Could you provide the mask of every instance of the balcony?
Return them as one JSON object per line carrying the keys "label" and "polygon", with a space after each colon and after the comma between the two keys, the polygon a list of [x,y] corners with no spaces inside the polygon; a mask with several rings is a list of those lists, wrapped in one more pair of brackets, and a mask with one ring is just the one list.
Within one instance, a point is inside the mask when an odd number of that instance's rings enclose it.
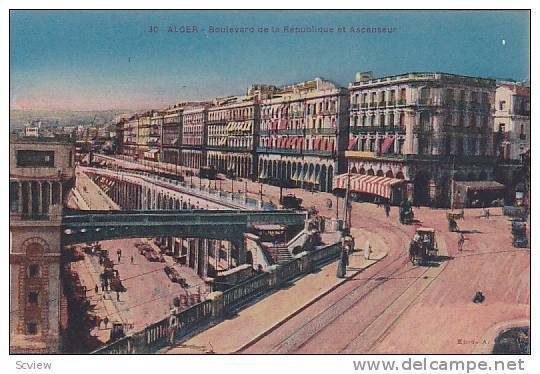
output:
{"label": "balcony", "polygon": [[390,126],[358,126],[356,127],[350,127],[350,132],[355,135],[369,133],[377,133],[375,132],[382,133],[390,132],[393,133],[402,133],[406,132],[404,127]]}
{"label": "balcony", "polygon": [[407,104],[406,99],[402,99],[404,98],[400,99],[397,101],[397,105],[400,106],[408,105]]}
{"label": "balcony", "polygon": [[336,133],[336,129],[334,128],[320,127],[322,128],[313,128],[305,129],[305,135],[335,135]]}
{"label": "balcony", "polygon": [[333,151],[323,150],[303,150],[302,154],[303,153],[305,155],[310,155],[321,156],[330,157],[333,155]]}
{"label": "balcony", "polygon": [[417,105],[420,106],[431,106],[435,105],[436,100],[433,98],[419,98],[417,101]]}
{"label": "balcony", "polygon": [[265,153],[284,154],[301,154],[302,152],[301,150],[297,149],[286,149],[270,148],[258,147],[256,151],[258,152],[256,153]]}
{"label": "balcony", "polygon": [[220,125],[218,124],[224,125],[226,124],[226,120],[224,119],[214,119],[212,120],[207,120],[206,124],[207,123],[209,125]]}

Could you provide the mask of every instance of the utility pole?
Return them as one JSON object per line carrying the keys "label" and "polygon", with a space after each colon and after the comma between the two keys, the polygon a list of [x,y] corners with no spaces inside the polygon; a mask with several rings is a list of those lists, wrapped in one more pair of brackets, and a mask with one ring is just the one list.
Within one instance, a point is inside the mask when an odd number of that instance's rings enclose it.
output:
{"label": "utility pole", "polygon": [[348,225],[349,217],[350,214],[349,209],[349,201],[350,183],[350,179],[351,175],[350,170],[348,170],[347,175],[347,185],[345,197],[343,212],[343,219],[344,225]]}
{"label": "utility pole", "polygon": [[455,183],[455,157],[456,156],[452,155],[452,164],[451,183],[451,189],[450,194],[451,192],[450,201],[450,209],[453,210],[454,208],[454,203]]}
{"label": "utility pole", "polygon": [[336,193],[336,220],[340,219],[339,218],[339,197]]}

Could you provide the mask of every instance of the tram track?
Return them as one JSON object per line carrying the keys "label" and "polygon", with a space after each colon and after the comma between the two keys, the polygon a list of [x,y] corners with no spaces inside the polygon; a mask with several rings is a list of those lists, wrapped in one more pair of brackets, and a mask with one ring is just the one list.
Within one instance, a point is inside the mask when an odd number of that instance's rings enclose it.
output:
{"label": "tram track", "polygon": [[[359,285],[350,290],[347,296],[336,303],[325,308],[300,326],[271,348],[270,353],[284,353],[299,350],[322,332],[332,325],[333,322],[350,309],[363,301],[367,297],[380,287],[391,280],[395,279],[393,276],[403,270],[403,264],[407,262],[407,254],[403,251],[389,263],[384,263],[379,266],[385,266],[382,273],[377,273],[367,279]],[[391,226],[395,233],[396,230],[402,235],[396,235],[400,244],[399,247],[403,247],[406,242],[405,238],[410,234],[408,230],[381,222],[377,231],[387,233],[387,229]],[[303,334],[310,329],[312,330],[307,338],[301,338],[301,334]],[[372,281],[379,282],[372,287],[369,286]]]}
{"label": "tram track", "polygon": [[[440,268],[428,267],[410,284],[385,308],[385,312],[398,303],[400,298],[402,297],[418,283],[420,283],[426,279],[430,279],[423,285],[421,285],[422,289],[410,300],[408,300],[405,306],[390,323],[386,325],[371,344],[369,344],[365,352],[369,352],[389,334],[391,330],[402,317],[415,303],[424,293],[429,287],[443,272],[446,268],[446,263],[442,263]],[[356,353],[349,350],[356,342],[360,340],[367,330],[374,326],[377,322],[383,320],[384,314],[379,315],[373,320],[348,343],[339,353]],[[439,243],[441,243],[445,254],[447,254],[446,243],[442,235],[443,240]],[[431,277],[424,276],[429,272],[436,272],[435,276]]]}

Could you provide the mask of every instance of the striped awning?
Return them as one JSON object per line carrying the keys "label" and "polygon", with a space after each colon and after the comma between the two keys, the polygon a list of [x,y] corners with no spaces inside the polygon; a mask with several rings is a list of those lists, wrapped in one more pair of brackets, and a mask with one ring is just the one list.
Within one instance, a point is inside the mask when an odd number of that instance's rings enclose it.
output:
{"label": "striped awning", "polygon": [[[350,191],[373,194],[389,199],[391,194],[391,188],[398,184],[407,183],[407,181],[403,179],[392,178],[350,173]],[[348,183],[348,174],[346,173],[334,177],[334,189],[347,189]]]}

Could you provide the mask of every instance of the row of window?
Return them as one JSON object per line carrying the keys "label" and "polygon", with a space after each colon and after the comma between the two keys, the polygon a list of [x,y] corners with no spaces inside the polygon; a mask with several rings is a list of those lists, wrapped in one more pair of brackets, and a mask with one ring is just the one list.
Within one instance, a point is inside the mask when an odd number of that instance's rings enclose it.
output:
{"label": "row of window", "polygon": [[245,108],[238,108],[226,110],[212,111],[208,111],[208,121],[227,120],[233,120],[252,119],[254,116],[254,107],[249,107]]}

